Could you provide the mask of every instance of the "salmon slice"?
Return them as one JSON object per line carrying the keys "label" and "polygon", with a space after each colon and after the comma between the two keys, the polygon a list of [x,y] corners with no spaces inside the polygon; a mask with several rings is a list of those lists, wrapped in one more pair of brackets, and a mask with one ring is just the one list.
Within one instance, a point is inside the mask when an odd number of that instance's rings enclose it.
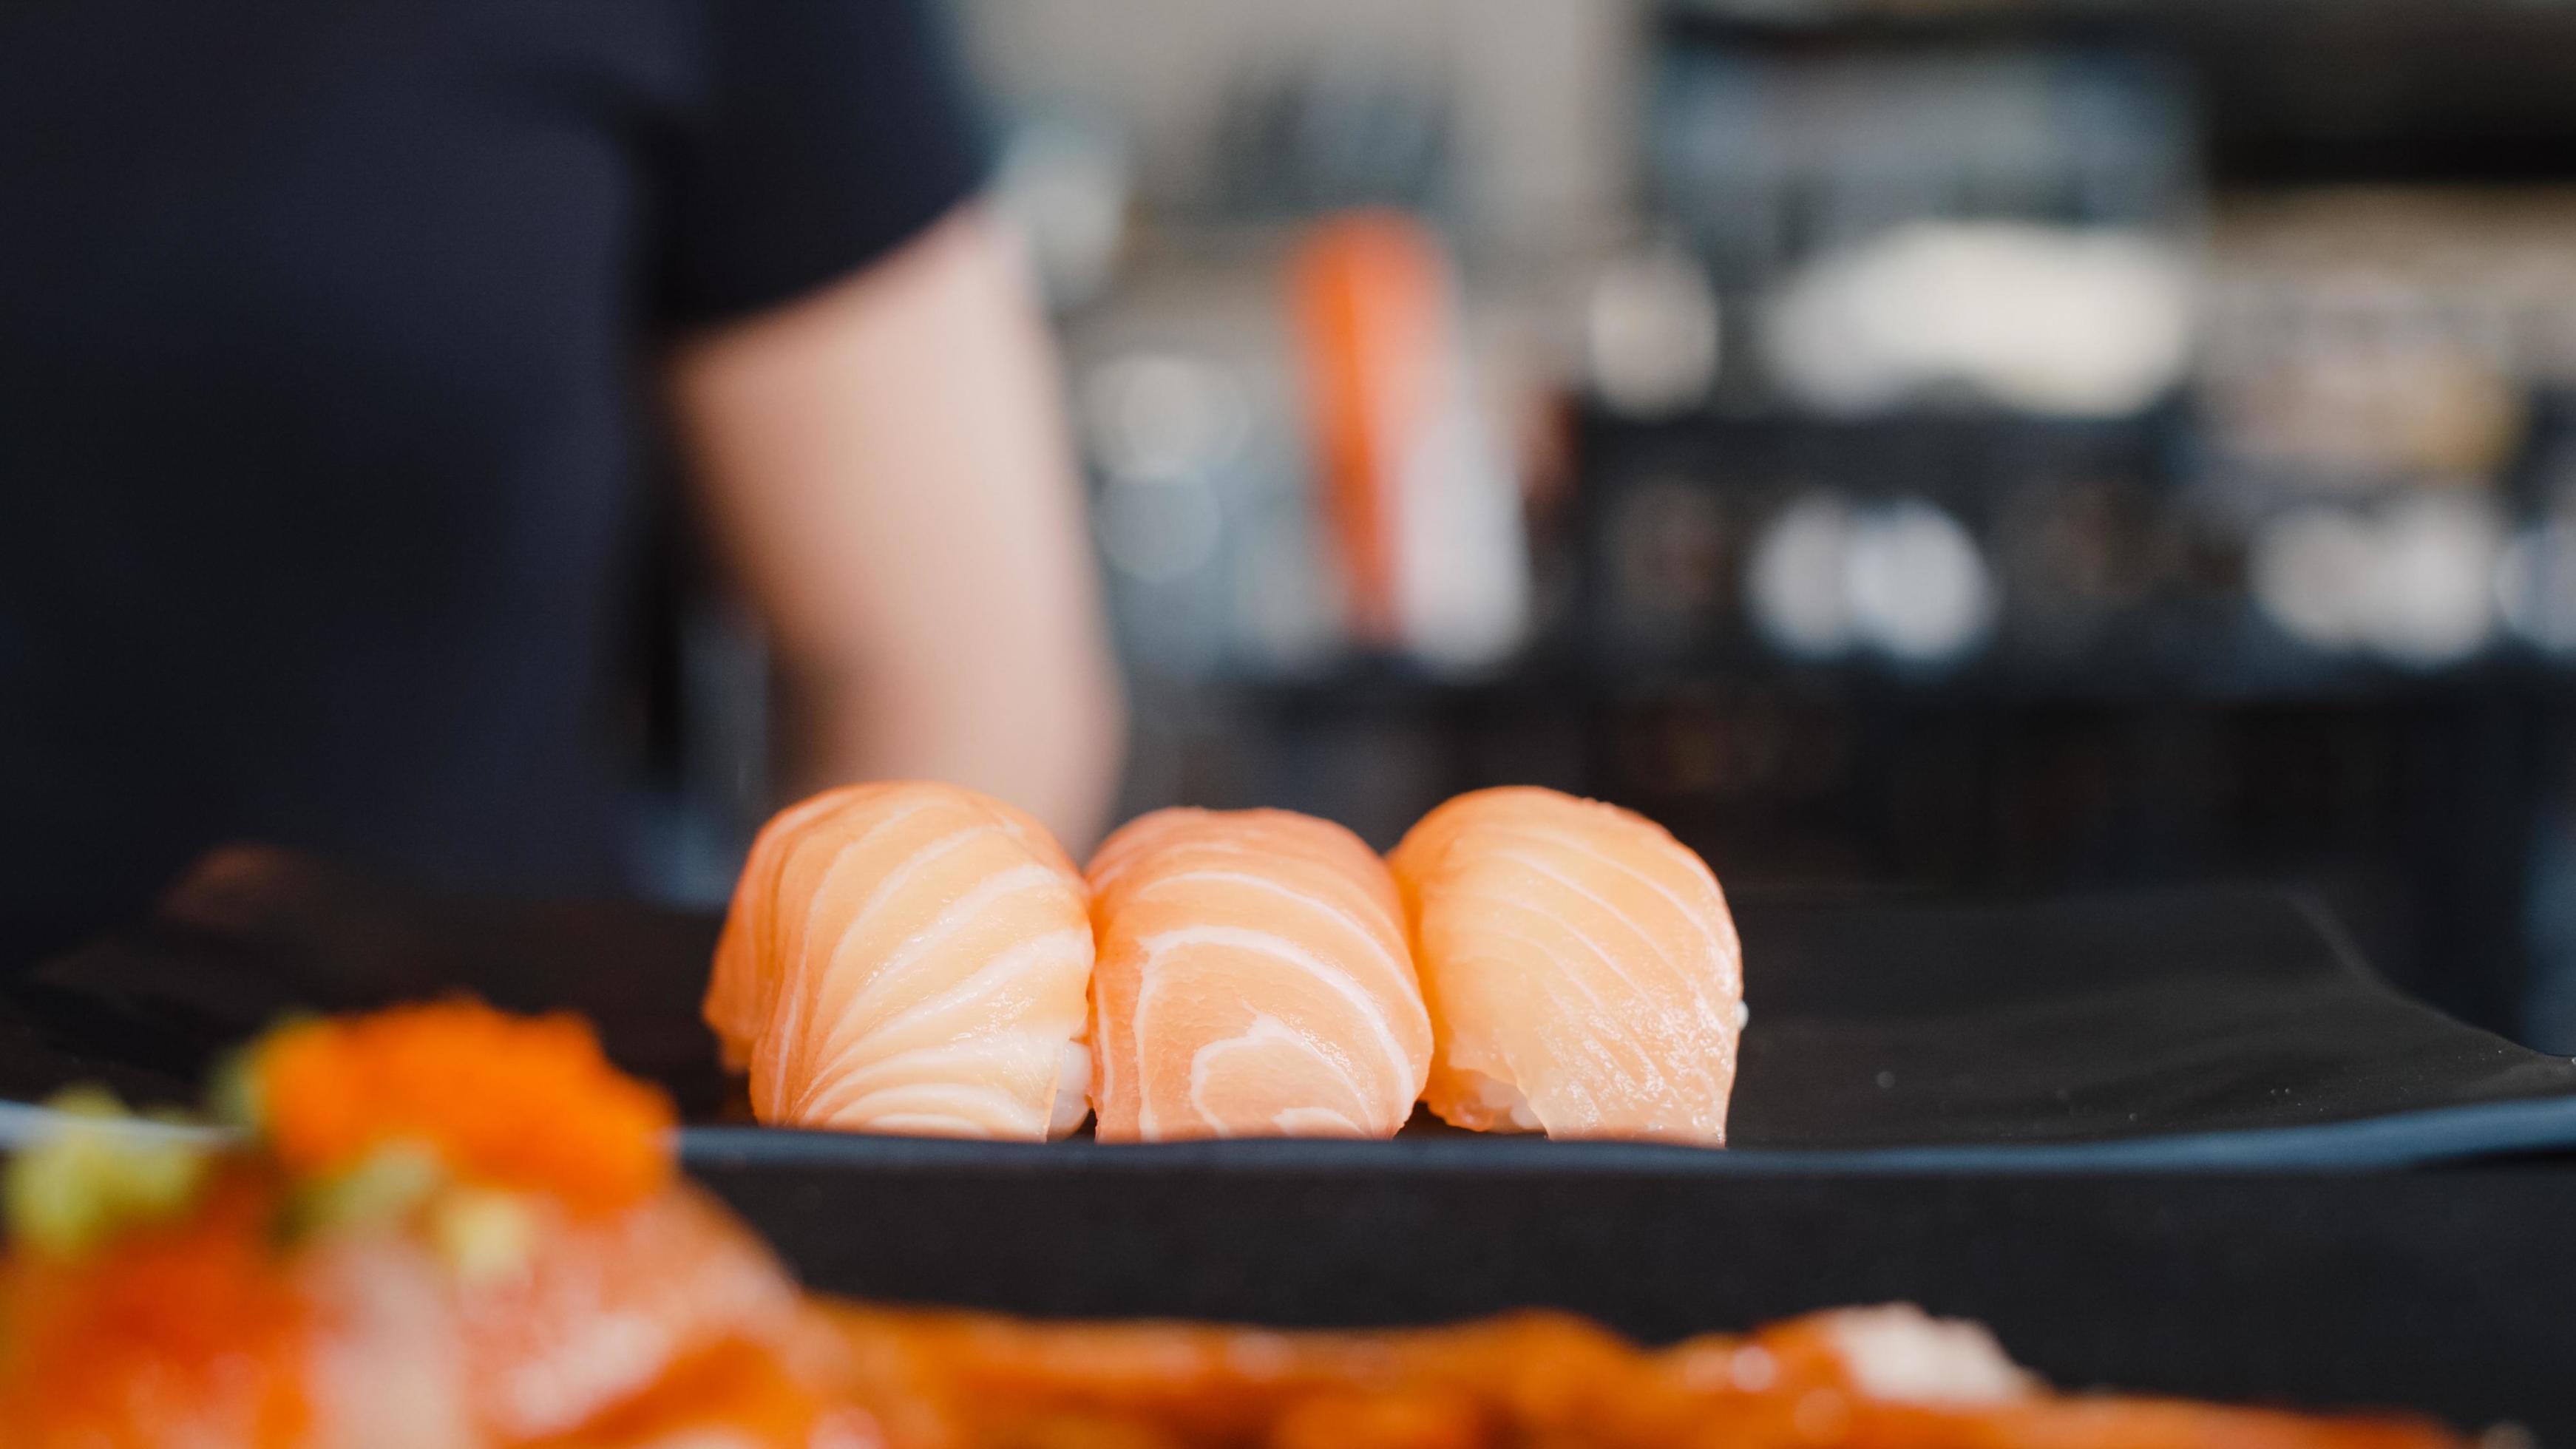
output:
{"label": "salmon slice", "polygon": [[886,782],[835,789],[779,814],[755,840],[722,934],[704,1009],[731,1069],[748,1071],[753,1112],[763,1123],[916,1134],[1034,1140],[1067,1134],[1081,1123],[1090,1067],[1084,1039],[1093,950],[1083,878],[1041,824],[1001,802],[944,783]]}
{"label": "salmon slice", "polygon": [[1430,1024],[1406,946],[1399,899],[1382,861],[1339,825],[1289,812],[1168,809],[1134,820],[1103,844],[1089,869],[1100,964],[1095,979],[1095,1103],[1102,1140],[1136,1141],[1221,1136],[1390,1136],[1408,1119],[1432,1054]]}
{"label": "salmon slice", "polygon": [[1438,1044],[1424,1100],[1445,1121],[1478,1130],[1540,1130],[1557,1137],[1655,1138],[1722,1146],[1744,1015],[1739,942],[1720,885],[1703,861],[1653,822],[1616,807],[1529,786],[1459,795],[1424,817],[1391,855]]}

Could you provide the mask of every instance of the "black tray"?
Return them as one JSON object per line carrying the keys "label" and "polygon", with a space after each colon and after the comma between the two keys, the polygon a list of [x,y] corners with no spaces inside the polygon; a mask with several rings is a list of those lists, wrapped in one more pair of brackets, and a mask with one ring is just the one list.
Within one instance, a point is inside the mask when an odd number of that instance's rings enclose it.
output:
{"label": "black tray", "polygon": [[[2385,986],[2351,951],[2331,918],[2299,896],[2263,890],[2201,890],[1964,907],[1851,899],[1739,901],[1751,1009],[1727,1152],[1565,1143],[1415,1130],[1393,1143],[1244,1143],[1121,1149],[1084,1142],[1013,1146],[711,1128],[689,1134],[691,1157],[879,1164],[978,1161],[1064,1169],[1137,1151],[1214,1170],[1273,1160],[1346,1170],[1511,1171],[1580,1159],[1659,1172],[2373,1166],[2576,1147],[2576,1066],[2448,1019]],[[592,1015],[621,1064],[665,1083],[694,1123],[712,1123],[725,1096],[697,1009],[716,920],[611,906],[443,900],[289,861],[185,922],[151,921],[34,968],[0,1003],[0,1096],[30,1097],[76,1076],[104,1077],[143,1097],[183,1094],[213,1053],[290,1008],[357,1008],[461,986],[517,1009],[569,1007]]]}
{"label": "black tray", "polygon": [[1726,1153],[1626,1144],[1579,1144],[1444,1131],[1422,1120],[1393,1143],[1247,1142],[1138,1148],[1080,1142],[1016,1146],[718,1128],[691,1131],[692,1161],[841,1162],[856,1166],[991,1162],[1074,1167],[1143,1152],[1212,1172],[1277,1163],[1311,1170],[1473,1173],[1576,1165],[1638,1173],[1718,1173],[2376,1167],[2576,1146],[2576,1063],[2532,1052],[2445,1017],[2389,989],[2358,960],[2331,919],[2301,897],[2270,891],[2193,891],[1974,908],[1859,901],[1739,904],[1752,1008]]}

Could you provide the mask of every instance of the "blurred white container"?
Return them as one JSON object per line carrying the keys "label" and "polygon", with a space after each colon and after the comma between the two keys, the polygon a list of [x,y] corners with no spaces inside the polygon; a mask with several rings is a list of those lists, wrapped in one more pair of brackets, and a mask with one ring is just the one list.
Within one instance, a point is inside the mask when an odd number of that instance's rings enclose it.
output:
{"label": "blurred white container", "polygon": [[1999,591],[1982,550],[1968,530],[1947,512],[1922,499],[1905,498],[1858,508],[1822,491],[1800,498],[1776,514],[1761,532],[1746,577],[1746,608],[1759,633],[1786,654],[1821,661],[1863,648],[1910,665],[1939,665],[1965,659],[1985,643],[1998,611]]}
{"label": "blurred white container", "polygon": [[2177,250],[2140,232],[1987,222],[1917,222],[1800,267],[1771,297],[1761,330],[1764,358],[1777,382],[1799,402],[1830,414],[1885,412],[1929,396],[1960,394],[2036,414],[2090,417],[2133,415],[2158,400],[2181,379],[2190,354],[2193,292],[2191,273]]}
{"label": "blurred white container", "polygon": [[2466,661],[2488,645],[2498,618],[2496,579],[2507,558],[2504,522],[2494,502],[2480,491],[2457,489],[2410,491],[2371,511],[2319,503],[2289,509],[2263,524],[2253,540],[2250,583],[2257,606],[2285,633],[2311,647],[2329,651],[2363,651],[2412,668],[2434,668]]}

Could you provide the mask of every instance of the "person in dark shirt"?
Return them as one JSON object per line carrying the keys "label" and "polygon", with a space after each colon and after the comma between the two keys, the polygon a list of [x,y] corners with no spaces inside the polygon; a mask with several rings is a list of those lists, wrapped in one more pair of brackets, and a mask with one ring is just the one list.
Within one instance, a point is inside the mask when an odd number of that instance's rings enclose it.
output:
{"label": "person in dark shirt", "polygon": [[107,918],[133,909],[200,850],[251,837],[472,887],[583,894],[617,888],[624,786],[600,730],[654,427],[668,425],[707,530],[758,610],[794,706],[787,792],[863,776],[947,777],[1018,801],[1079,842],[1107,807],[1118,714],[1045,337],[1009,247],[976,202],[984,158],[928,0],[15,0],[0,9],[0,915]]}

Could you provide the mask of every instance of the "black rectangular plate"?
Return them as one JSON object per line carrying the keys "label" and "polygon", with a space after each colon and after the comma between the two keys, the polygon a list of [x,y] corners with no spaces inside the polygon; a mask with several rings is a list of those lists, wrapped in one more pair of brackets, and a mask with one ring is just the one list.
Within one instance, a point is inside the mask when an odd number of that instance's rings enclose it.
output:
{"label": "black rectangular plate", "polygon": [[1280,1141],[1114,1148],[1085,1141],[1018,1146],[711,1128],[690,1133],[692,1159],[1083,1166],[1139,1153],[1213,1172],[1277,1164],[1345,1171],[1508,1172],[1577,1163],[1640,1172],[1762,1172],[2374,1167],[2576,1146],[2576,1063],[2532,1052],[2448,1018],[2388,988],[2351,953],[2334,922],[2303,898],[2271,891],[2195,891],[2002,906],[1744,903],[1738,911],[1753,1018],[1744,1040],[1727,1153],[1632,1144],[1582,1144],[1442,1131],[1425,1116],[1393,1143]]}
{"label": "black rectangular plate", "polygon": [[[1216,1148],[966,1145],[835,1135],[743,1137],[741,1128],[692,1134],[692,1152],[760,1152],[861,1166],[913,1159],[1075,1168],[1094,1154],[1148,1151],[1216,1171],[1273,1157],[1355,1170],[1475,1171],[1595,1157],[1656,1171],[2249,1166],[2375,1166],[2576,1146],[2576,1062],[2535,1053],[2447,1018],[2385,986],[2349,949],[2331,918],[2298,896],[2264,890],[2194,890],[2011,904],[1945,905],[1856,900],[1738,902],[1750,1008],[1726,1154],[1411,1132],[1393,1144],[1243,1143]],[[251,932],[220,935],[151,922],[34,968],[0,1002],[0,1096],[32,1096],[75,1076],[105,1076],[143,1095],[180,1093],[214,1052],[290,1008],[348,1009],[461,986],[514,1009],[574,1008],[593,1017],[620,1064],[665,1083],[694,1123],[714,1124],[725,1092],[697,1009],[716,921],[612,907],[444,901],[325,877]]]}

